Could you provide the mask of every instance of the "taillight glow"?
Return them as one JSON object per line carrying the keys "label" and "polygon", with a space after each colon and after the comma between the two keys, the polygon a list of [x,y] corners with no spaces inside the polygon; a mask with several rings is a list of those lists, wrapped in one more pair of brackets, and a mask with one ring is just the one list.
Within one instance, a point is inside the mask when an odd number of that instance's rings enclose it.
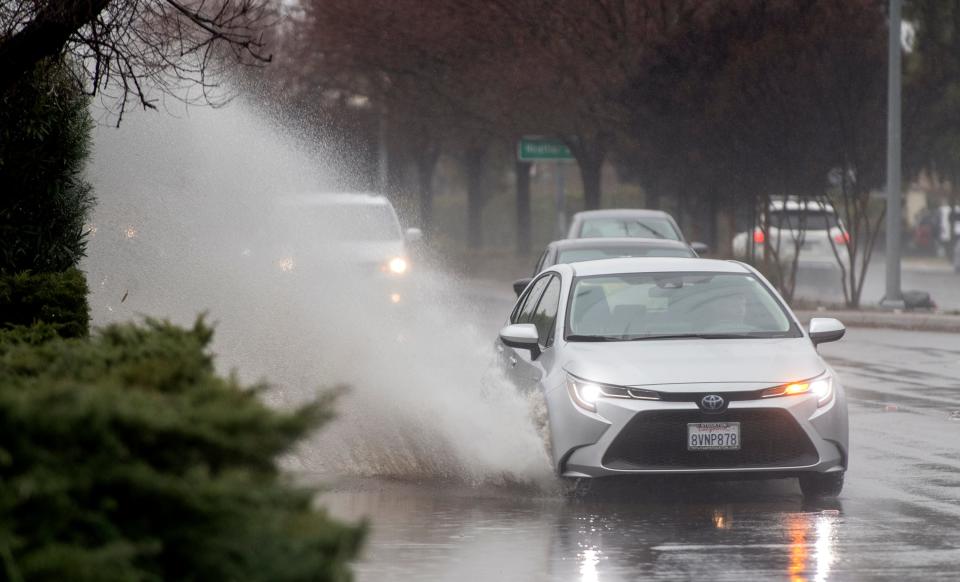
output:
{"label": "taillight glow", "polygon": [[849,233],[845,232],[841,232],[833,237],[836,244],[846,244],[850,242],[850,237]]}
{"label": "taillight glow", "polygon": [[754,243],[758,244],[762,244],[765,240],[765,236],[762,230],[756,229],[753,234],[753,239]]}

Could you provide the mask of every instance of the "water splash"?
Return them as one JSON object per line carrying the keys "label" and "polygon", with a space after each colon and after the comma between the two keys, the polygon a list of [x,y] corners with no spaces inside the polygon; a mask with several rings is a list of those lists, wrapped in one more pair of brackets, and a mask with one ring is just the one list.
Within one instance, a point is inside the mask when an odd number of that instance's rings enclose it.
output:
{"label": "water splash", "polygon": [[203,310],[217,323],[215,353],[223,371],[236,370],[247,382],[267,378],[277,386],[267,397],[273,405],[288,406],[316,396],[316,386],[350,385],[350,392],[337,403],[339,419],[298,454],[297,467],[326,476],[376,475],[407,479],[448,479],[471,483],[552,483],[547,457],[536,417],[537,402],[518,394],[492,366],[490,327],[470,296],[469,281],[459,281],[435,268],[417,264],[411,274],[418,279],[417,299],[402,306],[360,299],[355,291],[362,281],[329,269],[298,273],[294,284],[277,264],[276,250],[286,225],[265,219],[277,194],[332,189],[352,177],[325,166],[323,147],[296,139],[247,105],[236,103],[225,109],[191,109],[183,116],[139,112],[128,117],[120,128],[98,127],[89,175],[98,195],[88,256],[83,265],[89,277],[94,325],[146,315],[166,317],[187,325]]}

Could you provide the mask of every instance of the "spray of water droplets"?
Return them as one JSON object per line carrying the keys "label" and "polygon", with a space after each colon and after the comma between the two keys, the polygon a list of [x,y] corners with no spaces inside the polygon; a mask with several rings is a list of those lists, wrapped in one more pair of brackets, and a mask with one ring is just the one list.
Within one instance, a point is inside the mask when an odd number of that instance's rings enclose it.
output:
{"label": "spray of water droplets", "polygon": [[278,195],[336,189],[345,176],[324,165],[324,149],[294,138],[248,106],[236,102],[226,109],[192,109],[179,116],[144,111],[127,117],[120,128],[98,126],[89,174],[99,201],[91,221],[89,255],[83,265],[90,284],[94,325],[152,315],[188,324],[202,311],[218,325],[214,349],[222,371],[236,370],[245,381],[267,380],[275,387],[265,395],[272,405],[289,406],[316,397],[318,387],[349,386],[337,403],[338,418],[289,461],[293,468],[328,476],[353,475],[416,479],[447,479],[469,483],[551,486],[550,471],[542,435],[544,410],[535,398],[519,395],[493,365],[489,323],[471,299],[471,283],[418,263],[408,275],[416,278],[416,294],[398,308],[389,301],[374,301],[356,292],[365,282],[351,275],[349,260],[335,261],[342,245],[319,246],[315,252],[328,255],[324,268],[297,273],[293,258],[279,255],[289,228],[270,211]]}

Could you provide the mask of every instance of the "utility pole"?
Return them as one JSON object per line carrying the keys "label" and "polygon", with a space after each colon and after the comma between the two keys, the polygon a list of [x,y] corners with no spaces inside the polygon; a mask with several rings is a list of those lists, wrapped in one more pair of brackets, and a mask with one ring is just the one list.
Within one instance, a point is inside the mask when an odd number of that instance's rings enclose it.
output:
{"label": "utility pole", "polygon": [[890,0],[889,6],[888,109],[887,131],[886,208],[886,293],[880,305],[893,309],[904,308],[904,303],[901,288],[901,200],[902,196],[901,161],[901,88],[902,84],[901,67],[901,22],[902,0]]}

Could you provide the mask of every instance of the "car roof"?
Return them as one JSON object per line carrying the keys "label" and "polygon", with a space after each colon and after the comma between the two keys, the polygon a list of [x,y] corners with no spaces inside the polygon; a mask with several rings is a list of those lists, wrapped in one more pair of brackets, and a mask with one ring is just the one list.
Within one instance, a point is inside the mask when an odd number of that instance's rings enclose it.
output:
{"label": "car roof", "polygon": [[385,196],[370,192],[313,192],[309,193],[301,193],[281,196],[277,199],[280,204],[286,206],[335,206],[358,205],[390,205],[389,201]]}
{"label": "car roof", "polygon": [[678,240],[640,237],[605,237],[603,238],[590,238],[562,239],[551,242],[548,246],[557,249],[558,251],[574,249],[624,247],[653,248],[672,248],[690,250],[689,244]]}
{"label": "car roof", "polygon": [[828,213],[835,213],[835,209],[829,203],[825,203],[821,201],[809,200],[802,201],[794,199],[775,199],[770,201],[769,209],[773,211],[780,211],[785,209],[788,211],[808,210],[813,211],[822,211]]}
{"label": "car roof", "polygon": [[575,214],[573,219],[598,218],[640,217],[671,217],[668,213],[660,210],[629,208],[622,208],[620,209],[606,209],[582,211]]}
{"label": "car roof", "polygon": [[575,277],[584,276],[654,272],[717,272],[746,274],[752,272],[743,264],[736,261],[679,257],[641,257],[639,258],[621,258],[603,259],[572,263],[568,265],[572,270]]}

